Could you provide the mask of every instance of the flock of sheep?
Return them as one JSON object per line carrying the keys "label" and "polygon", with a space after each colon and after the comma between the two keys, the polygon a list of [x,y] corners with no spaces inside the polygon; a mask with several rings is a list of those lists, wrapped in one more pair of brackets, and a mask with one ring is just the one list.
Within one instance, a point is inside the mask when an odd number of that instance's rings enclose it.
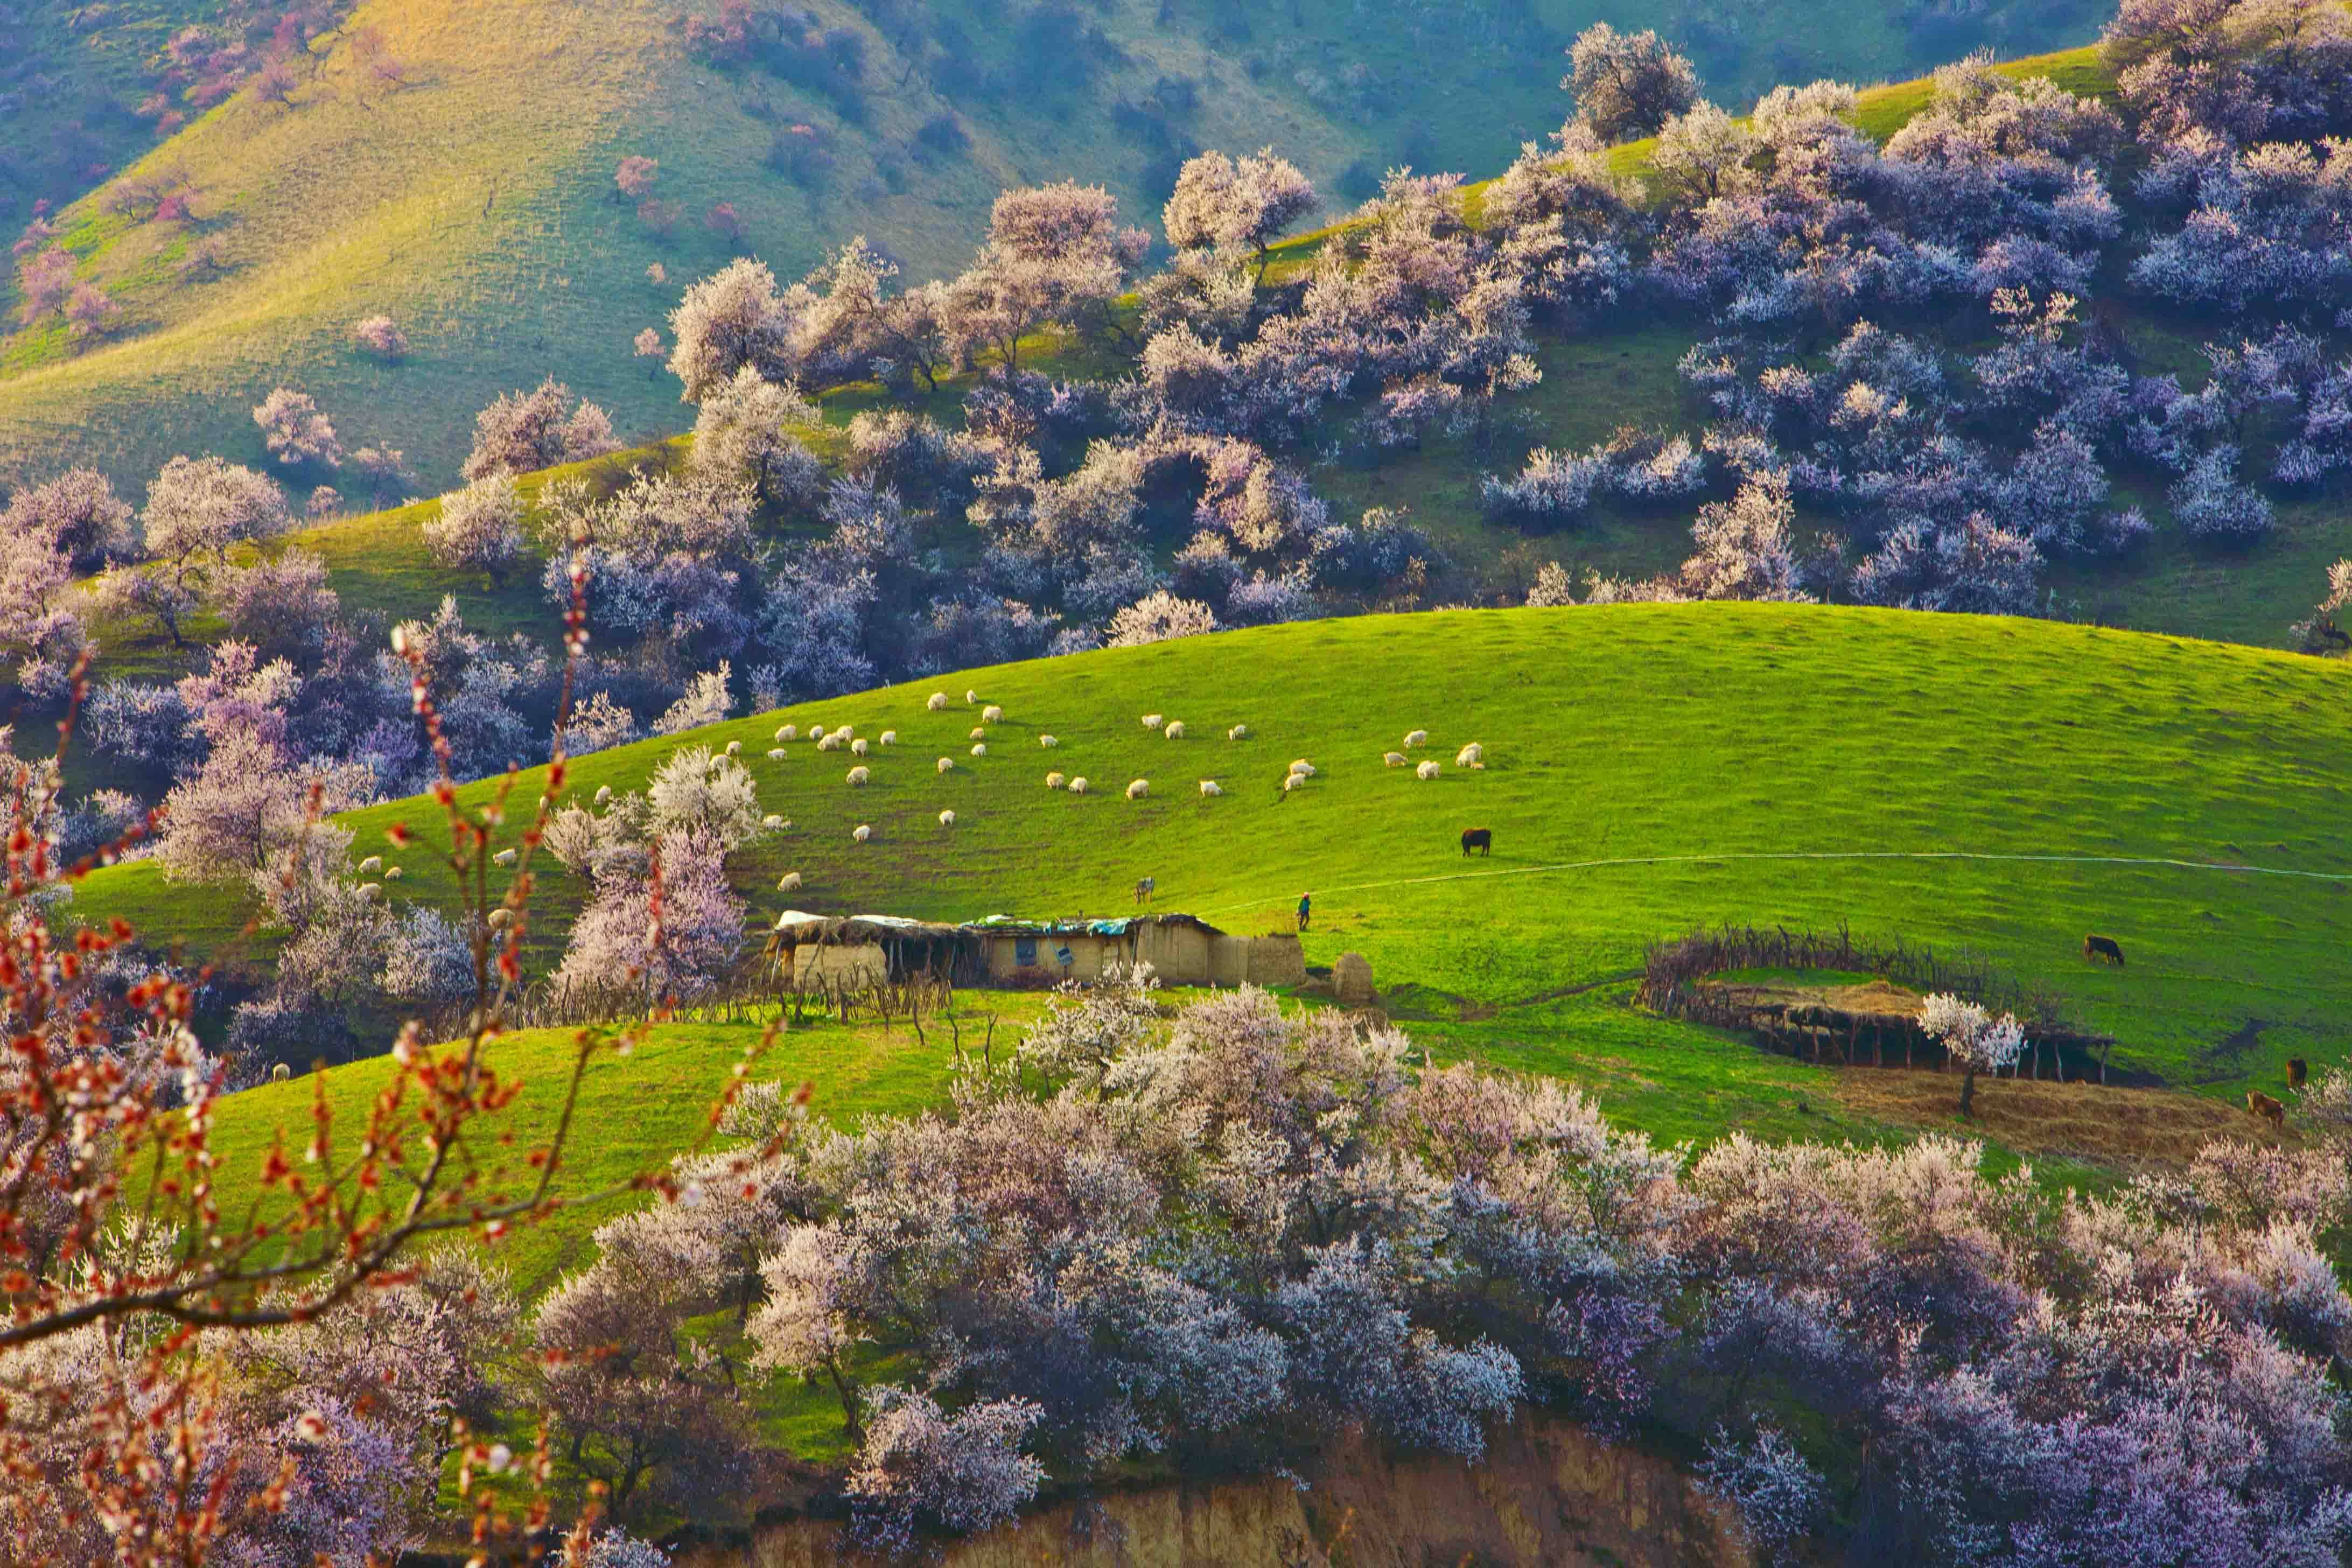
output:
{"label": "flock of sheep", "polygon": [[[803,731],[789,722],[776,730],[769,760],[785,760],[789,743],[808,739],[819,752],[846,752],[855,758],[869,758],[898,742],[897,730],[886,728],[869,741],[846,724],[829,730],[819,724]],[[1427,757],[1415,763],[1409,753],[1429,745],[1429,731],[1416,728],[1402,737],[1402,750],[1384,752],[1382,761],[1387,767],[1413,766],[1416,778],[1426,781],[1442,776],[1440,762]],[[970,731],[970,756],[988,756],[989,726],[1003,722],[1004,710],[996,703],[982,704],[977,690],[965,691],[966,707],[979,707],[982,723]],[[1157,713],[1140,715],[1143,728],[1175,742],[1188,738],[1185,721]],[[1300,757],[1290,763],[1279,787],[1285,798],[1318,775],[1311,761]],[[1068,776],[1059,770],[1045,773],[1045,787],[1084,796],[1094,787],[1086,775]],[[1474,741],[1457,751],[1455,767],[1480,771],[1486,765],[1484,744]],[[874,778],[870,765],[861,761],[846,770],[845,782],[852,788],[866,786]],[[1125,795],[1130,802],[1150,798],[1151,788],[1149,779],[1138,776],[1126,786]],[[1200,795],[1218,798],[1225,793],[1217,778],[1202,778],[1197,782]],[[803,884],[800,872],[787,872],[777,884],[779,892],[797,891]],[[925,708],[935,714],[950,707],[948,692],[930,693]],[[1252,732],[1247,723],[1236,723],[1224,731],[1228,742],[1247,740]],[[950,773],[958,765],[953,756],[940,755],[934,764],[939,774]],[[873,839],[872,826],[859,823],[851,833],[860,845]],[[937,819],[943,829],[954,827],[958,816],[952,808],[940,810]],[[1041,749],[1052,751],[1060,745],[1057,736],[1043,732],[1036,737]],[[763,825],[771,828],[790,827],[786,819],[771,815]],[[728,756],[740,756],[742,743],[733,741],[725,748]]]}

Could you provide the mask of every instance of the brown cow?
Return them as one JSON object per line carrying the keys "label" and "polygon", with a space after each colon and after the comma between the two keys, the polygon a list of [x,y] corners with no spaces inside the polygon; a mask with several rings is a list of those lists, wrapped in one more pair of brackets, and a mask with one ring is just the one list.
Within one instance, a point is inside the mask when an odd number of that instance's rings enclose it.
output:
{"label": "brown cow", "polygon": [[2250,1090],[2246,1096],[2247,1106],[2250,1112],[2271,1122],[2274,1130],[2283,1131],[2284,1108],[2282,1102],[2260,1092]]}
{"label": "brown cow", "polygon": [[2289,1058],[2286,1063],[2289,1087],[2294,1089],[2300,1089],[2306,1084],[2308,1072],[2306,1059],[2297,1057]]}
{"label": "brown cow", "polygon": [[2104,959],[2111,962],[2117,967],[2125,966],[2125,959],[2119,945],[2114,939],[2093,934],[2084,936],[2083,946],[2084,955],[2087,961],[2096,962]]}
{"label": "brown cow", "polygon": [[1491,858],[1491,829],[1479,827],[1463,830],[1460,841],[1464,857],[1467,858],[1475,848],[1484,856]]}

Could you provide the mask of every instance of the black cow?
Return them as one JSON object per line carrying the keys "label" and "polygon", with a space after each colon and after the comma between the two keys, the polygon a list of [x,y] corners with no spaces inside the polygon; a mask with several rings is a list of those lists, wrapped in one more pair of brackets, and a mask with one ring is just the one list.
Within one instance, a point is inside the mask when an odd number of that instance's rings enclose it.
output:
{"label": "black cow", "polygon": [[1464,829],[1460,840],[1463,854],[1466,858],[1475,850],[1486,857],[1491,858],[1491,830],[1484,827]]}
{"label": "black cow", "polygon": [[2124,966],[2126,961],[2119,945],[2114,939],[2096,935],[2086,935],[2084,940],[2083,950],[2085,959],[2092,962],[2107,961],[2118,967]]}

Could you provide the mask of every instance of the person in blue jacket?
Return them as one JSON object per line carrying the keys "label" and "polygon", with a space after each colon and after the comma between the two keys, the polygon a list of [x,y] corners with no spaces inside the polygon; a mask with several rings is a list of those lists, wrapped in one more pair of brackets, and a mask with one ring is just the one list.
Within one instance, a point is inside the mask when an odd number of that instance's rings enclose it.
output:
{"label": "person in blue jacket", "polygon": [[1311,912],[1311,894],[1303,892],[1298,901],[1297,912],[1298,931],[1304,932],[1308,929]]}

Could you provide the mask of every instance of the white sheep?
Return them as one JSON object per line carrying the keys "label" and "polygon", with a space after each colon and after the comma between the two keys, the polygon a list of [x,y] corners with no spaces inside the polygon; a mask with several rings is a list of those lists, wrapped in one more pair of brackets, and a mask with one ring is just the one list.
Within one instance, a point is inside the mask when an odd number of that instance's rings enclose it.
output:
{"label": "white sheep", "polygon": [[1405,765],[1409,760],[1403,753],[1392,751],[1385,753],[1383,758],[1384,765],[1391,768]]}
{"label": "white sheep", "polygon": [[1148,730],[1159,731],[1164,721],[1163,716],[1156,713],[1141,715],[1141,725]]}
{"label": "white sheep", "polygon": [[1428,740],[1428,731],[1423,729],[1417,729],[1408,732],[1403,739],[1404,749],[1410,750],[1427,743]]}
{"label": "white sheep", "polygon": [[1051,734],[1040,734],[1037,739],[1042,749],[1055,749],[1058,745],[1058,738]]}
{"label": "white sheep", "polygon": [[1203,796],[1222,796],[1223,791],[1216,780],[1202,779],[1199,783],[1199,792]]}
{"label": "white sheep", "polygon": [[956,821],[956,814],[951,808],[942,810],[939,815],[939,821],[943,827],[952,827]]}
{"label": "white sheep", "polygon": [[490,911],[487,918],[487,924],[492,931],[505,931],[512,925],[514,912],[510,908],[501,907]]}
{"label": "white sheep", "polygon": [[845,723],[834,731],[834,737],[837,742],[845,743],[850,741],[854,733],[854,727]]}
{"label": "white sheep", "polygon": [[1245,723],[1237,723],[1229,729],[1227,737],[1229,741],[1238,741],[1250,737],[1250,727]]}
{"label": "white sheep", "polygon": [[870,770],[862,764],[847,771],[846,781],[851,786],[863,786],[870,781]]}
{"label": "white sheep", "polygon": [[387,881],[396,881],[402,879],[404,872],[402,866],[396,864],[386,867],[383,874],[383,879]]}
{"label": "white sheep", "polygon": [[803,879],[801,873],[793,871],[785,873],[779,880],[776,889],[781,892],[792,892],[799,890],[803,885]]}
{"label": "white sheep", "polygon": [[799,739],[798,726],[792,724],[786,724],[780,727],[774,733],[773,739],[779,742],[787,742]]}
{"label": "white sheep", "polygon": [[762,819],[762,829],[768,831],[775,831],[782,829],[786,825],[786,819],[778,814],[766,814]]}
{"label": "white sheep", "polygon": [[944,755],[937,759],[936,771],[942,774],[951,772],[955,765],[952,759]]}
{"label": "white sheep", "polygon": [[1306,775],[1293,773],[1286,776],[1282,785],[1283,792],[1286,794],[1301,786],[1306,781]]}
{"label": "white sheep", "polygon": [[1294,760],[1288,771],[1291,775],[1297,776],[1312,777],[1316,775],[1317,770],[1310,762],[1303,758]]}
{"label": "white sheep", "polygon": [[965,694],[965,700],[968,706],[972,705],[978,702],[978,695],[975,689],[968,689]]}
{"label": "white sheep", "polygon": [[368,882],[359,886],[356,891],[362,901],[373,903],[381,898],[383,890],[381,885],[375,882]]}
{"label": "white sheep", "polygon": [[832,734],[824,734],[817,737],[816,749],[823,752],[830,752],[839,749],[840,743]]}
{"label": "white sheep", "polygon": [[869,826],[861,824],[853,830],[853,837],[856,842],[862,844],[869,841],[873,832]]}
{"label": "white sheep", "polygon": [[1179,740],[1185,737],[1185,726],[1181,721],[1171,721],[1165,726],[1163,733],[1167,739]]}
{"label": "white sheep", "polygon": [[775,761],[783,761],[789,756],[785,748],[779,746],[770,748],[766,754],[769,760]]}
{"label": "white sheep", "polygon": [[1456,767],[1467,768],[1476,766],[1484,761],[1483,744],[1474,742],[1463,746],[1456,756]]}
{"label": "white sheep", "polygon": [[492,857],[493,863],[500,868],[510,867],[516,863],[518,857],[518,850],[510,847],[498,852]]}
{"label": "white sheep", "polygon": [[594,805],[600,807],[609,805],[614,797],[614,793],[609,785],[600,785],[593,798]]}
{"label": "white sheep", "polygon": [[1126,795],[1130,801],[1140,800],[1149,796],[1150,787],[1147,780],[1139,778],[1130,782],[1126,791]]}
{"label": "white sheep", "polygon": [[1082,775],[1070,780],[1067,786],[1068,792],[1074,795],[1085,795],[1088,789],[1088,780]]}
{"label": "white sheep", "polygon": [[1045,779],[1045,787],[1049,789],[1061,789],[1065,783],[1065,775],[1057,770],[1047,773]]}
{"label": "white sheep", "polygon": [[987,753],[987,746],[985,742],[976,742],[970,748],[970,754],[975,757],[984,757]]}
{"label": "white sheep", "polygon": [[884,730],[877,738],[880,745],[887,747],[896,743],[898,737],[898,732],[894,730]]}
{"label": "white sheep", "polygon": [[983,722],[993,723],[1003,721],[1003,710],[1000,705],[991,704],[984,707],[982,710]]}
{"label": "white sheep", "polygon": [[862,757],[868,755],[870,752],[869,742],[862,737],[850,742],[850,751],[855,755]]}
{"label": "white sheep", "polygon": [[363,877],[376,874],[382,870],[383,862],[380,856],[372,856],[361,860],[357,870]]}
{"label": "white sheep", "polygon": [[724,754],[730,758],[740,757],[743,749],[740,740],[732,740],[728,742],[725,748]]}
{"label": "white sheep", "polygon": [[1433,780],[1439,777],[1442,771],[1441,764],[1434,760],[1425,760],[1416,767],[1416,776],[1423,781]]}
{"label": "white sheep", "polygon": [[988,733],[985,728],[976,726],[969,731],[968,739],[974,741],[981,741],[985,739]]}
{"label": "white sheep", "polygon": [[948,705],[948,695],[944,692],[933,692],[927,700],[927,710],[937,711],[944,710]]}

